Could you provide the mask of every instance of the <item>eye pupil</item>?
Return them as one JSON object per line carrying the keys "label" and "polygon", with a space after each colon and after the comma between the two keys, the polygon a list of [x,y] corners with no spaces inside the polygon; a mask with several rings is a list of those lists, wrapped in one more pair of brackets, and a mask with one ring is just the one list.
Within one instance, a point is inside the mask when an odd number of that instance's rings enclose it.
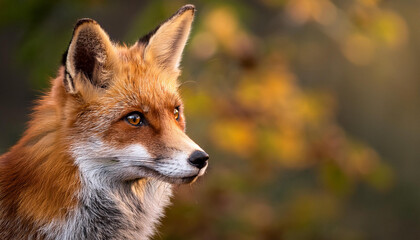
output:
{"label": "eye pupil", "polygon": [[129,115],[126,117],[127,122],[131,124],[131,125],[138,126],[141,124],[141,117],[138,113],[134,113]]}
{"label": "eye pupil", "polygon": [[179,112],[178,108],[175,108],[174,111],[174,116],[176,120],[179,120]]}

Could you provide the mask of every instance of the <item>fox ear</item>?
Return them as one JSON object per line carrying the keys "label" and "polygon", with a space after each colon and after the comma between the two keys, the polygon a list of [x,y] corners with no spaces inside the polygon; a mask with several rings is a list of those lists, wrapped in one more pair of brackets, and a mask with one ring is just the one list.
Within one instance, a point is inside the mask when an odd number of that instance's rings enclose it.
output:
{"label": "fox ear", "polygon": [[107,65],[108,65],[113,54],[114,48],[108,36],[95,20],[89,19],[81,19],[76,24],[73,33],[72,39],[66,52],[63,57],[63,64],[66,69],[64,83],[66,88],[71,94],[76,92],[74,80],[78,75],[80,73],[95,86],[105,88],[107,85],[106,77],[101,76],[104,74]]}
{"label": "fox ear", "polygon": [[183,51],[189,35],[192,23],[194,18],[195,8],[193,5],[185,5],[177,11],[174,15],[164,22],[153,31],[140,39],[139,42],[146,45],[144,52],[144,57],[146,62],[156,62],[161,67],[170,71],[178,71]]}

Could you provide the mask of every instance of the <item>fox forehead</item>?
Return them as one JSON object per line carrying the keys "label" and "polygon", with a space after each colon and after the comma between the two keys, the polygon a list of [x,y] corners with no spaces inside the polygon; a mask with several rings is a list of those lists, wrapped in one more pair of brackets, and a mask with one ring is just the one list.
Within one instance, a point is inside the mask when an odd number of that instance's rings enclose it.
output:
{"label": "fox forehead", "polygon": [[104,93],[100,97],[100,101],[109,107],[126,108],[128,107],[140,109],[146,112],[151,111],[161,111],[165,108],[172,108],[181,104],[181,99],[178,92],[179,85],[177,79],[179,73],[163,71],[153,62],[146,62],[142,59],[143,49],[137,45],[131,48],[121,47],[117,48],[118,54],[118,58],[114,61],[112,70],[109,74],[111,75],[111,83]]}

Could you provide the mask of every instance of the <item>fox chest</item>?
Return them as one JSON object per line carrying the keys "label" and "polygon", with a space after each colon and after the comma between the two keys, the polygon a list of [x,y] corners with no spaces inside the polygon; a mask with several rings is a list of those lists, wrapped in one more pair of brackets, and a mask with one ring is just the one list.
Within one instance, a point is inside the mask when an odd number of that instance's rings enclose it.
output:
{"label": "fox chest", "polygon": [[[94,240],[109,239],[148,239],[154,234],[156,226],[163,215],[164,208],[168,204],[171,193],[171,189],[168,187],[159,192],[154,193],[149,189],[144,192],[150,195],[139,196],[131,191],[126,193],[99,192],[91,193],[83,198],[79,206],[65,223],[61,229],[56,229],[60,233],[55,236],[50,238],[52,239],[62,239],[70,240],[77,239],[90,239]],[[57,232],[50,229],[45,229],[50,233]]]}

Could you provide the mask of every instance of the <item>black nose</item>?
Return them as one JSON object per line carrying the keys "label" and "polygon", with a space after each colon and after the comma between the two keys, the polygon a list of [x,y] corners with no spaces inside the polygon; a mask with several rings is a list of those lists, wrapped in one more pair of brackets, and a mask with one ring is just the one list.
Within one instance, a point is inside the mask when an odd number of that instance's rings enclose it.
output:
{"label": "black nose", "polygon": [[207,162],[208,158],[209,160],[209,155],[206,153],[205,152],[196,150],[189,156],[188,160],[190,164],[200,169],[206,166]]}

